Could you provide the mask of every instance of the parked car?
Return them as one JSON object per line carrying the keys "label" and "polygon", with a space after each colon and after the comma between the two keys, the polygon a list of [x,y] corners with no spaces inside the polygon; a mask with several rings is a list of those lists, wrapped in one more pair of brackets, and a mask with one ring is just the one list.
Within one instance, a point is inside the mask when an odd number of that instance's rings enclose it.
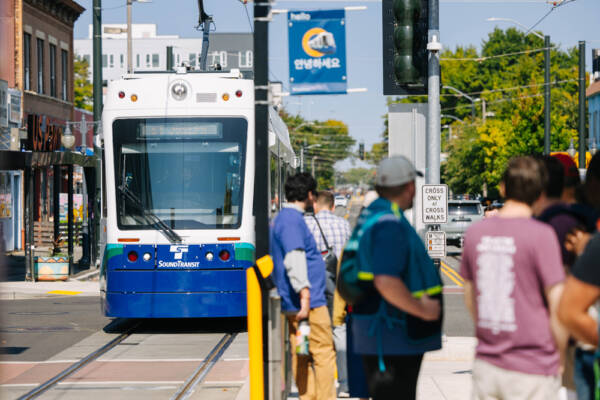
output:
{"label": "parked car", "polygon": [[347,207],[348,201],[349,200],[345,197],[341,195],[336,195],[334,198],[334,206],[338,206]]}
{"label": "parked car", "polygon": [[442,229],[446,234],[446,241],[448,245],[455,245],[459,247],[463,247],[464,234],[468,227],[474,222],[481,220],[483,217],[483,208],[481,202],[477,200],[448,200],[448,223],[442,225]]}

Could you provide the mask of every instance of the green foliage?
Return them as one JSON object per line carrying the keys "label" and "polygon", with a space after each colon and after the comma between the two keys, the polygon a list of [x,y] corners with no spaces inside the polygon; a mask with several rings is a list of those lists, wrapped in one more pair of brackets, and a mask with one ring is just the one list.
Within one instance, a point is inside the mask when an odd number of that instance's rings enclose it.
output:
{"label": "green foliage", "polygon": [[279,113],[288,127],[292,146],[297,157],[301,155],[301,147],[305,146],[305,171],[311,172],[314,158],[315,174],[319,189],[333,188],[334,183],[334,164],[346,158],[353,156],[352,147],[357,142],[348,133],[348,126],[339,120],[313,121],[308,121],[298,115],[292,115],[283,110]]}
{"label": "green foliage", "polygon": [[346,184],[359,185],[361,184],[371,186],[374,184],[375,173],[375,169],[359,168],[353,168],[349,170],[344,172],[343,172],[339,178],[338,183],[341,184]]}
{"label": "green foliage", "polygon": [[88,73],[89,65],[88,61],[76,55],[74,62],[74,105],[75,107],[91,111],[94,109],[92,105],[93,87],[88,78]]}
{"label": "green foliage", "polygon": [[[476,112],[475,119],[471,114],[474,103],[450,90],[442,90],[441,103],[442,114],[449,114],[463,120],[464,124],[448,119],[442,121],[452,123],[453,140],[445,144],[444,149],[448,152],[446,164],[442,166],[442,178],[455,193],[483,193],[486,187],[489,194],[497,192],[498,184],[508,159],[518,155],[538,155],[543,153],[544,133],[544,51],[526,52],[544,47],[543,40],[532,34],[526,35],[521,31],[514,28],[503,30],[496,28],[482,44],[481,54],[472,46],[464,47],[460,46],[453,50],[445,50],[441,55],[442,85],[453,87],[479,100],[475,102]],[[577,144],[578,111],[577,77],[578,73],[578,48],[563,50],[554,47],[551,52],[551,151],[565,151],[572,137]],[[415,96],[392,101],[409,102],[427,102],[427,96]],[[483,100],[486,104],[486,119],[482,116]],[[520,52],[526,53],[502,57],[495,56]],[[456,60],[465,58],[478,60]]]}

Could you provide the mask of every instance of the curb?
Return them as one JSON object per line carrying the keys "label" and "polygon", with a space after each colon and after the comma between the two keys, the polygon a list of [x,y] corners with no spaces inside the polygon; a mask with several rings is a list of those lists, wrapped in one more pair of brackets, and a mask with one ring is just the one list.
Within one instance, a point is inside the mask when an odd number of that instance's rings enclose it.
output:
{"label": "curb", "polygon": [[249,376],[248,376],[237,394],[235,398],[235,400],[249,400],[250,398],[250,389]]}

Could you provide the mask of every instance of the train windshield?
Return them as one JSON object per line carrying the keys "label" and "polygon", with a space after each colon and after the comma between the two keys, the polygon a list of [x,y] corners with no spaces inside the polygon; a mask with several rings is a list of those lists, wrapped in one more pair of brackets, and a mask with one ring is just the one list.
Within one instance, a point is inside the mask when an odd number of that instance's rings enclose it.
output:
{"label": "train windshield", "polygon": [[164,224],[171,229],[237,229],[241,222],[247,129],[247,121],[242,118],[149,118],[145,119],[121,119],[113,121],[114,161],[115,165],[117,216],[119,229],[157,229],[158,225]]}

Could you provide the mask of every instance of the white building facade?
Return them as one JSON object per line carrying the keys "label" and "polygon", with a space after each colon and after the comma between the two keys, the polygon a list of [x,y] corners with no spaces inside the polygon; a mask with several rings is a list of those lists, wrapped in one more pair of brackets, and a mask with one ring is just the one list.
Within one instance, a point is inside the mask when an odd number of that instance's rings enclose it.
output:
{"label": "white building facade", "polygon": [[[165,71],[167,66],[167,47],[172,45],[174,66],[179,66],[183,64],[189,65],[193,69],[198,69],[202,46],[202,35],[200,31],[197,38],[181,38],[176,35],[158,35],[156,24],[132,24],[132,63],[134,71]],[[208,69],[215,69],[218,64],[223,70],[237,68],[243,71],[251,71],[253,67],[253,39],[251,33],[210,33],[209,48],[207,62]],[[126,24],[102,24],[103,37],[102,50],[103,79],[107,81],[118,79],[127,72],[127,33],[107,33],[126,29]],[[91,81],[93,65],[92,25],[89,25],[88,39],[74,39],[75,54],[88,60],[90,64],[89,72]]]}

